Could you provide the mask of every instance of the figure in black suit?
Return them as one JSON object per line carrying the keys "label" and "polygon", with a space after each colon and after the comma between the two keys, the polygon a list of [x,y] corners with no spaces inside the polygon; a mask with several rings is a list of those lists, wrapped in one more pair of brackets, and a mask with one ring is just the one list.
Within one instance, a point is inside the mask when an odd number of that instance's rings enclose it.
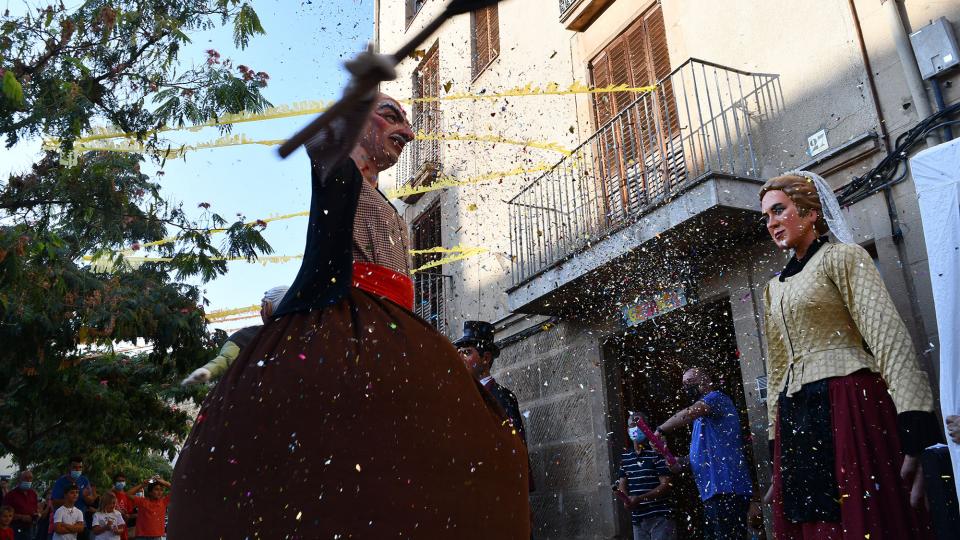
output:
{"label": "figure in black suit", "polygon": [[[511,390],[499,384],[490,374],[493,363],[500,353],[499,347],[494,343],[494,325],[485,321],[464,321],[463,336],[452,344],[458,348],[465,365],[484,389],[490,393],[505,411],[514,428],[526,445],[526,441],[524,425],[517,398]],[[530,491],[533,491],[533,479],[531,474],[530,479]]]}

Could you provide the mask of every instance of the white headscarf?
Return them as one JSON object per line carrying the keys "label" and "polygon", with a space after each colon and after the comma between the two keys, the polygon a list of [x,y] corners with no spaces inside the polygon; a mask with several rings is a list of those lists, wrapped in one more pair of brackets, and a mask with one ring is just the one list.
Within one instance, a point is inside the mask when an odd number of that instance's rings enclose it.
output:
{"label": "white headscarf", "polygon": [[271,312],[275,313],[289,288],[288,286],[278,286],[270,289],[264,293],[263,301],[265,301],[269,303],[271,307]]}
{"label": "white headscarf", "polygon": [[801,170],[792,170],[784,174],[800,176],[810,179],[814,183],[821,205],[821,213],[828,227],[839,242],[847,244],[856,244],[855,238],[846,221],[834,192],[827,182],[820,176],[812,172]]}

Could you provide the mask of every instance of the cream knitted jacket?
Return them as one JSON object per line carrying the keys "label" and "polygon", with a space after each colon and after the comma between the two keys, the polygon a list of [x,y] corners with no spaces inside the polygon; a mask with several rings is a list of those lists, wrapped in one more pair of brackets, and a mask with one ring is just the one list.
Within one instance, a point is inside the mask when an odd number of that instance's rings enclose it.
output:
{"label": "cream knitted jacket", "polygon": [[[799,273],[780,282],[776,277],[769,282],[764,293],[765,319],[766,323],[769,439],[774,437],[778,397],[785,387],[789,396],[795,394],[804,384],[828,378],[848,375],[865,368],[881,375],[899,414],[908,411],[933,411],[932,391],[926,374],[921,370],[910,336],[869,254],[861,246],[829,243],[820,248]],[[864,341],[870,352],[863,348]]]}

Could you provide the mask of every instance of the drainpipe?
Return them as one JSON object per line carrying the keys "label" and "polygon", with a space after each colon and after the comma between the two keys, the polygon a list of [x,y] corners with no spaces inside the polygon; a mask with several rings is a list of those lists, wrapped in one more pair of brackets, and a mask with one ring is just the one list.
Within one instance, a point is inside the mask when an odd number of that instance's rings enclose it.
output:
{"label": "drainpipe", "polygon": [[[897,0],[882,0],[881,4],[887,16],[889,27],[908,87],[912,97],[913,103],[918,115],[918,120],[923,120],[934,113],[924,87],[907,32],[901,17]],[[928,148],[939,144],[939,139],[932,131],[926,138]]]}
{"label": "drainpipe", "polygon": [[[895,0],[885,0],[883,3],[890,16],[891,25],[895,19],[898,30],[893,32],[902,64],[908,83],[911,78],[908,72],[912,70],[915,76],[916,85],[919,89],[919,97],[911,86],[914,102],[921,120],[932,114],[929,101],[923,87],[918,70],[906,32],[903,26]],[[893,150],[880,102],[875,79],[854,0],[848,0],[848,3],[866,72],[872,103],[877,115],[881,140],[888,155]],[[893,196],[891,187],[887,186],[883,190],[894,246],[901,262],[908,260],[903,238],[903,234],[895,200]],[[909,303],[917,331],[922,339],[927,335],[923,318],[917,301],[916,286],[912,275],[907,264],[901,264],[902,273],[909,298]],[[933,146],[937,144],[935,137],[933,144],[928,136],[928,146]],[[906,61],[901,44],[906,46]],[[928,365],[928,373],[934,373]]]}

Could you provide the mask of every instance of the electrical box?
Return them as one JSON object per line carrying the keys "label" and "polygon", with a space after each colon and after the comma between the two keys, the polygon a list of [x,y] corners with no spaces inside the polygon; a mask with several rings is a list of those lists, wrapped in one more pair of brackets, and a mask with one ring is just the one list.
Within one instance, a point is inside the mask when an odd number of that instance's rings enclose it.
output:
{"label": "electrical box", "polygon": [[928,25],[909,35],[911,43],[923,79],[931,79],[944,71],[960,64],[960,50],[950,22],[945,17],[940,17]]}

